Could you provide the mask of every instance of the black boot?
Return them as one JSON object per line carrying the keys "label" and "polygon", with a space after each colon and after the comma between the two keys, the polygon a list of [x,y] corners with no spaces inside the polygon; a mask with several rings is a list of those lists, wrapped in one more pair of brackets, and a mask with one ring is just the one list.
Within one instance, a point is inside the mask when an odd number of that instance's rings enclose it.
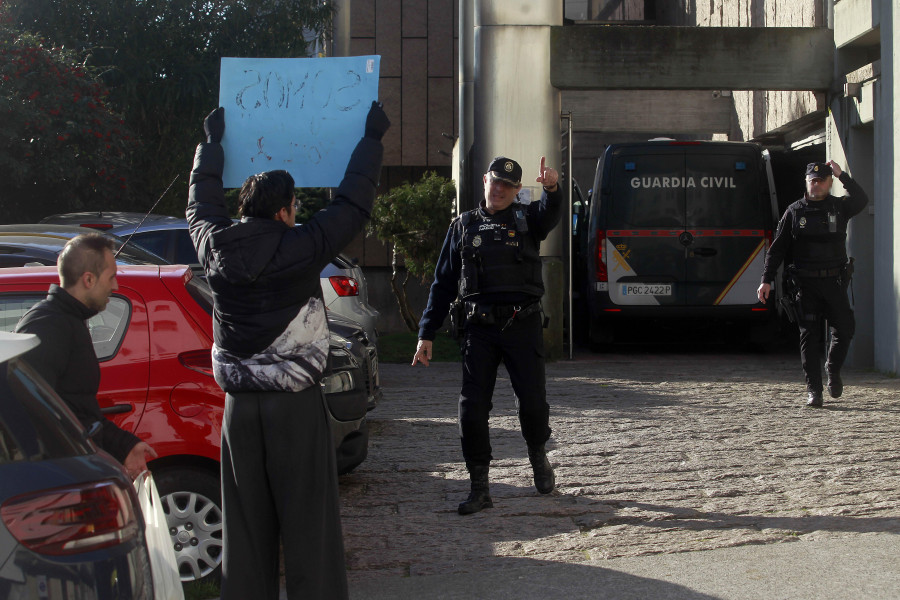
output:
{"label": "black boot", "polygon": [[823,406],[823,396],[821,391],[817,392],[813,391],[809,391],[806,405],[809,407],[814,407],[818,408]]}
{"label": "black boot", "polygon": [[839,372],[826,371],[828,377],[827,386],[829,394],[832,398],[837,398],[841,397],[843,390],[843,384],[841,376]]}
{"label": "black boot", "polygon": [[545,447],[542,443],[540,446],[528,446],[528,453],[529,459],[533,468],[535,488],[542,494],[547,494],[551,492],[555,489],[555,474],[546,454]]}
{"label": "black boot", "polygon": [[488,477],[489,467],[486,465],[482,466],[474,466],[468,467],[471,483],[471,491],[466,501],[459,504],[457,512],[461,515],[466,515],[475,513],[487,508],[493,508],[492,500],[489,494],[489,484]]}

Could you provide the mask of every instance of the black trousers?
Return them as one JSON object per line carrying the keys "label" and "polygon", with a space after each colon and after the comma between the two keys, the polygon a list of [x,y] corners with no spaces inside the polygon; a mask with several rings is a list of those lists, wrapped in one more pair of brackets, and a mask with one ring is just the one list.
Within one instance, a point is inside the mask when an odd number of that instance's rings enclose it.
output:
{"label": "black trousers", "polygon": [[522,319],[518,319],[502,332],[503,323],[492,325],[467,325],[463,349],[463,384],[459,399],[459,421],[462,450],[467,467],[488,465],[492,459],[488,422],[499,364],[502,359],[509,375],[516,398],[518,415],[523,436],[529,445],[545,444],[551,434],[549,423],[549,406],[546,399],[545,372],[541,313],[536,313]]}
{"label": "black trousers", "polygon": [[300,392],[227,393],[222,431],[221,466],[224,523],[224,549],[221,596],[223,600],[276,600],[279,596],[279,540],[283,546],[287,596],[292,599],[344,599],[348,596],[338,494],[336,458],[320,388],[316,386]]}
{"label": "black trousers", "polygon": [[824,322],[826,319],[831,332],[831,343],[826,356],[825,368],[830,373],[838,373],[843,365],[849,350],[850,343],[855,332],[855,318],[848,299],[846,288],[838,278],[800,278],[800,317],[799,321],[801,362],[806,378],[808,392],[819,392],[823,391],[822,371],[822,359],[825,354],[824,341]]}

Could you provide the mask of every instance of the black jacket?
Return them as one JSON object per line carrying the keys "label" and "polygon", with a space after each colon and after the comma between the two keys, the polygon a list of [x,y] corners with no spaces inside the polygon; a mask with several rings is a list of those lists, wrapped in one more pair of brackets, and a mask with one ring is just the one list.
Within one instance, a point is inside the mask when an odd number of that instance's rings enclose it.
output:
{"label": "black jacket", "polygon": [[304,225],[292,228],[275,219],[247,218],[236,224],[229,217],[225,205],[222,179],[224,152],[219,143],[202,143],[197,148],[190,183],[189,199],[186,212],[191,236],[207,275],[215,302],[213,361],[215,379],[226,392],[261,391],[300,391],[318,383],[325,368],[328,354],[328,329],[319,277],[322,269],[356,237],[370,217],[381,167],[383,148],[381,141],[363,137],[352,154],[343,179],[332,202]]}
{"label": "black jacket", "polygon": [[[789,254],[792,264],[798,268],[808,270],[831,269],[840,267],[847,262],[846,249],[846,236],[849,220],[864,209],[868,202],[867,194],[846,172],[842,172],[839,179],[850,195],[839,198],[830,195],[821,201],[809,202],[805,197],[791,204],[785,212],[777,227],[775,236],[766,256],[764,272],[761,279],[762,283],[774,282],[778,268]],[[829,212],[835,216],[835,232],[830,232],[827,220]]]}
{"label": "black jacket", "polygon": [[140,440],[137,436],[118,427],[101,414],[97,398],[100,381],[100,369],[86,320],[97,314],[56,284],[50,287],[48,296],[29,310],[18,323],[16,332],[36,334],[41,341],[40,345],[27,352],[24,358],[50,385],[68,405],[87,429],[96,422],[101,422],[101,430],[94,438],[94,442],[122,463],[131,450]]}
{"label": "black jacket", "polygon": [[[435,270],[434,281],[431,287],[427,305],[420,320],[418,338],[425,340],[433,340],[448,314],[450,305],[457,297],[462,270],[462,261],[463,229],[460,216],[452,221],[444,242]],[[529,236],[534,237],[534,243],[538,245],[559,222],[563,195],[562,188],[558,187],[554,193],[544,191],[540,201],[533,202],[524,207]],[[478,294],[473,300],[491,304],[513,304],[529,300],[529,293],[506,293]],[[506,213],[512,211],[515,205],[493,215],[486,213],[483,200],[480,207],[475,210],[480,219],[491,221],[508,221]]]}

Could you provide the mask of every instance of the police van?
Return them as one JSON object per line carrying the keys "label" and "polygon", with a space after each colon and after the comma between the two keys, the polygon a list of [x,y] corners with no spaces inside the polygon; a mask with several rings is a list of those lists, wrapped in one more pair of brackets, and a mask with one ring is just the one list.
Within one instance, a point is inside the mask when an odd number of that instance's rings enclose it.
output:
{"label": "police van", "polygon": [[777,206],[767,153],[753,143],[655,140],[647,142],[608,145],[596,169],[586,229],[586,295],[592,347],[609,343],[629,318],[692,319],[744,322],[751,327],[750,332],[772,334],[777,302],[761,305],[756,297],[766,252],[778,221]]}

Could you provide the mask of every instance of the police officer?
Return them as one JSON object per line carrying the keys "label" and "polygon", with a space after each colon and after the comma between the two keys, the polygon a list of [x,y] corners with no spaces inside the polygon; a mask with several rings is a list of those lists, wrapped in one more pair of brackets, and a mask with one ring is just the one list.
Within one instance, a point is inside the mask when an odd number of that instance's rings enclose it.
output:
{"label": "police officer", "polygon": [[419,340],[412,364],[420,362],[427,367],[432,356],[433,341],[455,299],[459,298],[465,313],[465,331],[462,343],[463,365],[463,382],[459,400],[459,421],[462,450],[471,481],[471,494],[458,507],[459,515],[471,514],[493,506],[489,492],[488,471],[492,457],[488,421],[499,363],[503,359],[516,396],[519,420],[533,470],[535,486],[540,493],[547,494],[555,489],[555,475],[545,453],[545,443],[550,437],[549,406],[546,400],[541,301],[544,292],[539,244],[559,222],[562,196],[556,170],[545,166],[545,157],[541,158],[537,180],[544,188],[540,201],[524,205],[516,200],[521,187],[522,168],[517,162],[505,157],[493,158],[483,178],[484,199],[478,208],[460,215],[451,224],[440,254],[427,306],[420,321]]}
{"label": "police officer", "polygon": [[[762,281],[758,289],[758,299],[764,304],[767,300],[778,268],[789,254],[792,258],[787,277],[793,277],[799,290],[799,302],[796,307],[800,332],[800,346],[802,366],[806,377],[808,397],[807,406],[819,407],[823,405],[821,362],[824,351],[824,318],[832,331],[832,339],[825,363],[828,391],[832,398],[839,398],[844,390],[840,371],[848,352],[855,329],[855,319],[846,294],[852,267],[846,253],[847,222],[867,205],[868,197],[859,185],[833,161],[825,163],[811,163],[806,168],[806,196],[788,207],[778,225],[775,237],[767,253]],[[832,175],[837,176],[850,195],[839,198],[831,195]]]}

